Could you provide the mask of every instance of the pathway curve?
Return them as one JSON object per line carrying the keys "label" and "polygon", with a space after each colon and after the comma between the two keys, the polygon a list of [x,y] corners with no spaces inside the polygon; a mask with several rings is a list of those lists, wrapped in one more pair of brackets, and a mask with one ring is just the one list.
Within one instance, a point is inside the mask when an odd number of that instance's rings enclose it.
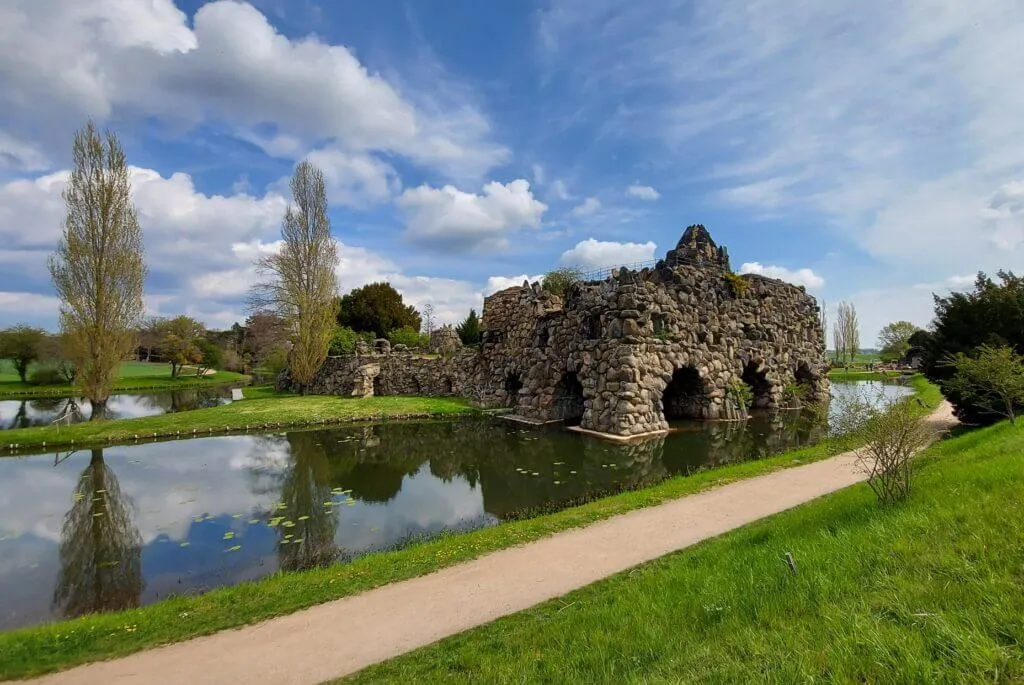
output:
{"label": "pathway curve", "polygon": [[[82,666],[32,681],[55,685],[153,683],[194,685],[231,683],[311,685],[346,674],[535,605],[637,565],[854,484],[865,478],[855,467],[856,453],[845,453],[832,458],[740,481],[655,506],[634,511],[581,528],[568,530],[519,547],[507,549],[421,577],[403,581],[260,623],[145,651],[119,659]],[[928,417],[938,431],[956,422],[946,402]]]}

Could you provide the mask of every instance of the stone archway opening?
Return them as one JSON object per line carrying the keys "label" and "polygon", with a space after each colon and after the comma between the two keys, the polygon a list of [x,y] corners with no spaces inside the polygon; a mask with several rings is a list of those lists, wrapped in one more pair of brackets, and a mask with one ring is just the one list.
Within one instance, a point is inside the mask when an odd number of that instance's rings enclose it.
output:
{"label": "stone archway opening", "polygon": [[383,396],[382,381],[380,375],[377,375],[372,378],[373,396]]}
{"label": "stone archway opening", "polygon": [[798,366],[795,372],[795,380],[797,384],[808,389],[818,380],[805,362],[801,362]]}
{"label": "stone archway opening", "polygon": [[507,396],[507,403],[513,407],[517,402],[519,392],[523,387],[523,382],[521,376],[513,373],[506,374],[504,382],[504,390]]}
{"label": "stone archway opening", "polygon": [[441,378],[441,386],[442,390],[445,395],[454,395],[454,388],[452,379],[448,377]]}
{"label": "stone archway opening", "polygon": [[582,421],[585,405],[585,399],[582,385],[575,372],[566,372],[555,386],[553,398],[553,418],[562,420],[571,425],[577,425]]}
{"label": "stone archway opening", "polygon": [[771,402],[771,395],[772,387],[766,376],[766,372],[759,370],[758,363],[751,361],[745,365],[741,378],[744,383],[749,386],[752,392],[753,396],[752,408],[766,408],[770,406]]}
{"label": "stone archway opening", "polygon": [[676,370],[673,374],[662,395],[662,402],[663,412],[666,420],[688,419],[692,420],[705,418],[707,393],[705,385],[696,368],[692,366],[686,366]]}

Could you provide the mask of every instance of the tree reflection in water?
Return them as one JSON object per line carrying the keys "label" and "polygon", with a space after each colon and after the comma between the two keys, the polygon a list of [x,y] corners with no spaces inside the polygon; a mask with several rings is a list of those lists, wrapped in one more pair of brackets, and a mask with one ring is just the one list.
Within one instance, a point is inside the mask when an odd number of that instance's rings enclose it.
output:
{"label": "tree reflection in water", "polygon": [[138,606],[144,585],[141,564],[142,539],[132,520],[134,505],[130,498],[122,493],[116,477],[104,460],[102,449],[92,449],[90,461],[80,477],[73,504],[63,522],[59,552],[61,570],[54,593],[53,604],[67,619],[94,612],[111,611]]}
{"label": "tree reflection in water", "polygon": [[276,528],[278,532],[277,550],[280,569],[289,571],[303,570],[331,563],[339,554],[334,541],[337,525],[337,519],[332,506],[325,504],[332,500],[329,462],[321,434],[310,432],[289,433],[286,438],[289,448],[289,463],[280,476],[280,501],[272,515],[282,518]]}

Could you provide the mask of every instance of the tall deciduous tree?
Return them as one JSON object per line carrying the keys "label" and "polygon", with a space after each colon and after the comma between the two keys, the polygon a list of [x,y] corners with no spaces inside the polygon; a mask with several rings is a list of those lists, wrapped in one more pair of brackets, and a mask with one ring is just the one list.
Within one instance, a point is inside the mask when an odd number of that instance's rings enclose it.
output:
{"label": "tall deciduous tree", "polygon": [[879,347],[881,358],[886,361],[902,359],[910,347],[910,338],[919,328],[909,321],[895,321],[882,328],[879,334],[877,343]]}
{"label": "tall deciduous tree", "polygon": [[289,356],[289,370],[293,379],[303,386],[309,383],[326,358],[336,319],[337,276],[335,270],[338,260],[337,244],[332,237],[323,172],[305,159],[297,165],[290,184],[294,202],[286,211],[282,227],[282,248],[278,253],[265,256],[256,264],[264,279],[253,290],[252,304],[254,309],[271,309],[284,319],[292,344]]}
{"label": "tall deciduous tree", "polygon": [[142,232],[132,200],[129,173],[125,155],[115,135],[109,131],[102,137],[91,121],[75,137],[73,147],[74,166],[63,194],[66,210],[63,233],[56,251],[49,259],[49,269],[60,300],[60,327],[78,371],[77,379],[83,394],[93,405],[92,418],[102,418],[121,362],[133,351],[143,310],[142,298],[146,272],[143,254]]}

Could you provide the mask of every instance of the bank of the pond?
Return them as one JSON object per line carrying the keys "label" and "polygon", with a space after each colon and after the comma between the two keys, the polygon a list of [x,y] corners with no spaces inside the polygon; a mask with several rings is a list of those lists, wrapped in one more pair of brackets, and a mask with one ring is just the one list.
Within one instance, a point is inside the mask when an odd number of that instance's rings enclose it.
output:
{"label": "bank of the pond", "polygon": [[[249,382],[250,377],[240,373],[221,371],[201,377],[188,373],[177,378],[170,378],[170,365],[144,362],[125,362],[122,366],[112,391],[116,394],[137,392],[145,390],[174,390]],[[75,396],[80,390],[72,384],[49,385],[41,386],[22,382],[12,371],[0,372],[0,397],[37,398]]]}
{"label": "bank of the pond", "polygon": [[63,427],[49,426],[6,430],[1,436],[0,455],[21,453],[42,448],[77,448],[128,443],[138,440],[214,435],[242,431],[260,431],[279,428],[334,424],[355,421],[424,418],[454,416],[475,411],[466,401],[458,398],[398,397],[348,398],[334,396],[304,396],[274,393],[270,387],[244,388],[245,399],[221,406],[139,418],[108,421],[86,422]]}
{"label": "bank of the pond", "polygon": [[[1003,424],[944,441],[923,454],[911,501],[888,508],[878,506],[867,485],[855,486],[600,582],[534,608],[368,669],[351,678],[356,682],[745,682],[1009,682],[1024,679],[1024,543],[1018,524],[1024,516],[1024,426]],[[784,554],[792,553],[798,572],[789,571]]]}
{"label": "bank of the pond", "polygon": [[[424,575],[495,551],[532,541],[561,531],[583,526],[634,510],[656,505],[720,485],[827,458],[838,451],[856,448],[856,440],[842,438],[763,459],[737,463],[665,481],[649,488],[627,492],[535,518],[509,522],[467,533],[447,535],[398,550],[367,555],[350,563],[298,573],[281,573],[260,581],[214,590],[203,595],[173,598],[141,608],[93,616],[0,633],[0,678],[9,679],[51,672],[82,663],[121,656],[161,644],[179,641],[264,620],[398,581]],[[916,396],[933,409],[942,400],[937,388],[919,377],[914,379]],[[919,412],[931,411],[915,403]]]}

